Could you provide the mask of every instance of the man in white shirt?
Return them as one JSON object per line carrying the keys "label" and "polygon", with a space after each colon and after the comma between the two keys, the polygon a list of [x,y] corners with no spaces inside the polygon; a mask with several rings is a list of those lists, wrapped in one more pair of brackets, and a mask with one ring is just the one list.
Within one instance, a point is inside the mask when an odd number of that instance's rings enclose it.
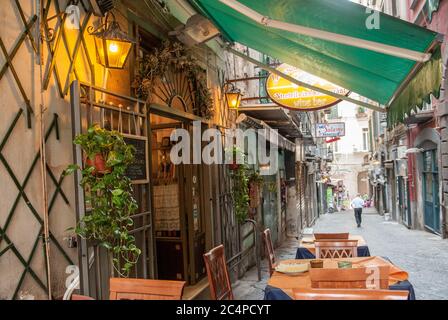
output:
{"label": "man in white shirt", "polygon": [[355,213],[355,217],[357,224],[358,228],[362,227],[361,226],[362,220],[362,212],[364,205],[365,204],[363,199],[362,199],[360,194],[359,194],[352,200],[351,205],[351,207],[354,209]]}

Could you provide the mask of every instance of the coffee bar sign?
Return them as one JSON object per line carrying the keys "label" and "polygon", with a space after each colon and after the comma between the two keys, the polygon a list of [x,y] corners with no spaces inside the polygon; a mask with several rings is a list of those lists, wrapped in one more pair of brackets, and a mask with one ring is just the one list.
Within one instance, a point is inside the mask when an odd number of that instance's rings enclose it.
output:
{"label": "coffee bar sign", "polygon": [[316,124],[316,137],[319,138],[332,138],[341,137],[345,136],[345,123],[320,123]]}
{"label": "coffee bar sign", "polygon": [[[275,74],[270,74],[266,83],[266,88],[269,98],[279,105],[289,109],[301,111],[310,111],[328,108],[342,101],[337,98],[303,87],[297,85]],[[279,71],[295,79],[322,89],[345,96],[349,94],[349,91],[299,69],[286,64],[282,64],[276,69]]]}

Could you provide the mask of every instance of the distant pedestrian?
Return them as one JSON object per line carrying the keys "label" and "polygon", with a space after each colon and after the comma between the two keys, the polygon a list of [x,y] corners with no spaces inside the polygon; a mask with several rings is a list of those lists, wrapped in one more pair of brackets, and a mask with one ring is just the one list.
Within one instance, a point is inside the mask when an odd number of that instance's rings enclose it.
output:
{"label": "distant pedestrian", "polygon": [[355,212],[355,217],[358,228],[362,227],[361,226],[362,220],[362,213],[364,205],[364,200],[362,199],[360,194],[359,194],[352,200],[351,205],[351,206],[354,210]]}

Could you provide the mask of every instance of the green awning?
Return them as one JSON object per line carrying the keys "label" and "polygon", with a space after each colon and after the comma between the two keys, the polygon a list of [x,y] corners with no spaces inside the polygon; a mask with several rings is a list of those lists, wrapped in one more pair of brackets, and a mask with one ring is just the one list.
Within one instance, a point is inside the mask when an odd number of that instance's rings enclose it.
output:
{"label": "green awning", "polygon": [[385,14],[380,14],[380,29],[368,29],[365,22],[369,16],[364,6],[345,0],[237,0],[242,4],[271,19],[375,42],[424,53],[430,51],[435,53],[429,62],[422,63],[369,50],[319,39],[273,28],[260,24],[217,0],[189,0],[201,13],[214,22],[228,40],[242,44],[341,86],[388,107],[392,117],[389,121],[395,123],[400,121],[413,109],[421,106],[431,93],[438,94],[441,83],[440,46],[437,42],[438,34],[423,28]]}

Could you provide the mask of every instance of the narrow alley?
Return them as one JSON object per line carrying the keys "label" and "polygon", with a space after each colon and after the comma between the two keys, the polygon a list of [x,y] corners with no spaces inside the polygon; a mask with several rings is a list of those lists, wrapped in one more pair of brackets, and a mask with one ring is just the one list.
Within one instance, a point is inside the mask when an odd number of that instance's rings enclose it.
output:
{"label": "narrow alley", "polygon": [[[290,312],[285,308],[260,309],[278,300],[448,300],[448,0],[0,0],[0,295],[0,301],[31,300],[55,301],[104,300],[178,300],[181,311],[160,306],[162,315],[196,315],[196,311],[217,311],[208,301],[237,300],[220,315],[268,315],[280,319],[275,311]],[[291,302],[290,308],[305,309]]]}
{"label": "narrow alley", "polygon": [[[352,211],[324,215],[320,217],[313,229],[317,232],[349,232],[354,235],[360,235],[366,240],[372,256],[381,256],[389,258],[392,262],[409,273],[409,279],[414,287],[417,300],[441,300],[448,299],[448,276],[446,272],[448,268],[448,242],[435,235],[424,231],[410,230],[398,223],[385,221],[383,217],[377,214],[373,208],[363,214],[363,227],[358,230]],[[234,294],[237,299],[248,300],[256,300],[263,299],[264,289],[269,278],[267,260],[262,260],[262,282],[257,282],[257,272],[256,268],[251,269],[244,278],[239,280],[234,286]],[[278,260],[294,259],[297,251],[298,241],[291,238],[275,251]]]}

